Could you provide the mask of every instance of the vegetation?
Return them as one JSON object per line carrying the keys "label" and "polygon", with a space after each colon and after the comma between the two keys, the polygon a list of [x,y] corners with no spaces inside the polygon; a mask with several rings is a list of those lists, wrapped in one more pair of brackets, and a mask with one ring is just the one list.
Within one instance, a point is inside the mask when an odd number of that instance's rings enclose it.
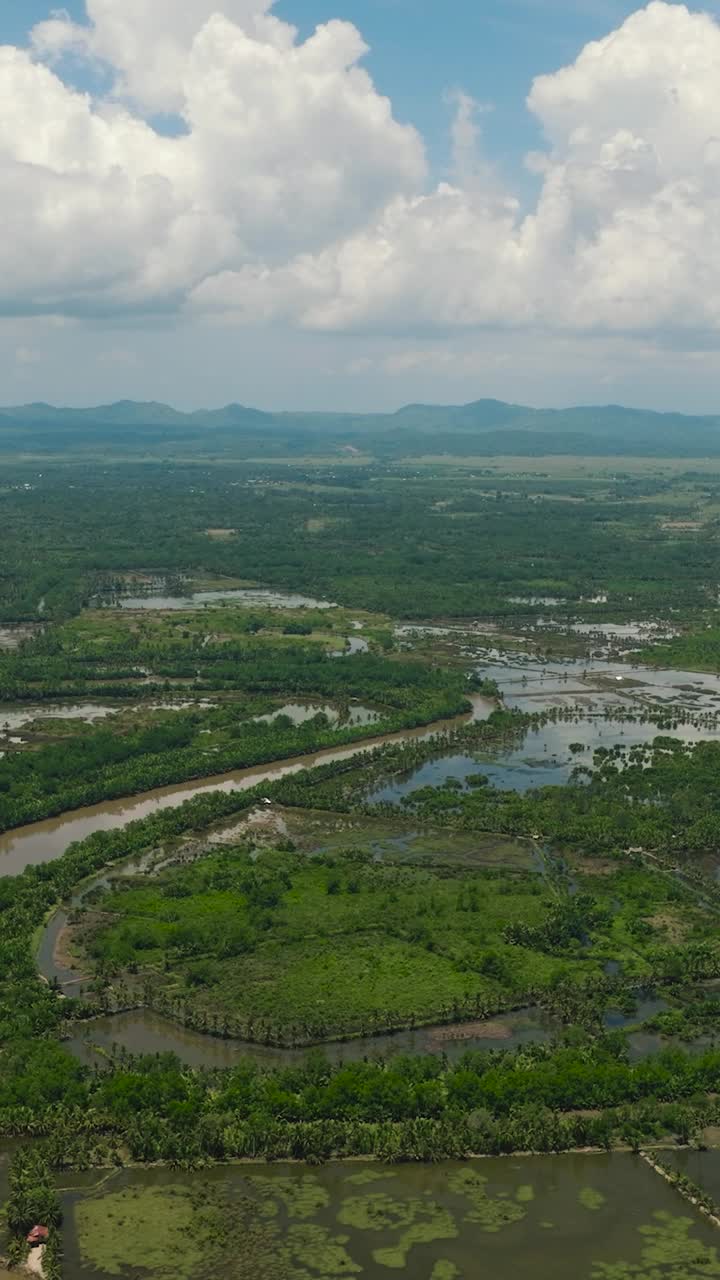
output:
{"label": "vegetation", "polygon": [[[720,473],[604,463],[581,477],[550,465],[467,461],[459,447],[490,448],[490,435],[542,438],[549,423],[479,407],[454,420],[444,467],[420,464],[438,426],[422,407],[403,416],[406,432],[332,422],[336,452],[362,434],[367,454],[318,457],[331,428],[274,423],[264,462],[233,456],[236,420],[207,425],[222,466],[199,450],[198,423],[159,422],[150,442],[143,426],[134,441],[159,459],[173,432],[189,432],[186,463],[138,462],[124,445],[107,469],[76,453],[98,447],[89,422],[32,424],[36,444],[57,426],[73,462],[9,463],[0,499],[5,539],[0,582],[1,651],[0,703],[27,708],[34,723],[21,742],[1,741],[0,830],[122,796],[344,745],[358,750],[240,793],[211,792],[63,848],[60,828],[55,860],[0,880],[0,1135],[19,1139],[6,1216],[18,1258],[28,1226],[40,1217],[53,1229],[45,1263],[51,1280],[60,1274],[56,1172],[152,1161],[190,1169],[225,1160],[373,1156],[392,1162],[649,1144],[670,1138],[686,1143],[720,1120],[720,1050],[714,1046],[718,1002],[702,985],[720,976],[719,891],[707,874],[720,842],[720,748],[717,712],[685,697],[663,707],[603,703],[598,717],[648,726],[648,744],[587,750],[592,734],[568,728],[569,784],[518,793],[489,784],[488,760],[517,750],[529,733],[588,717],[562,690],[524,713],[504,707],[476,652],[488,639],[532,659],[555,648],[597,660],[604,623],[660,621],[675,637],[644,656],[715,671]],[[172,1054],[133,1056],[121,1047],[87,1067],[67,1052],[63,1039],[98,1013],[149,1006],[205,1034],[301,1048],[435,1024],[470,1024],[529,1004],[550,1011],[558,1029],[554,1041],[506,1048],[329,1062],[321,1051],[271,1071],[246,1058],[227,1070],[193,1069]],[[357,1182],[335,1230],[305,1218],[286,1187],[285,1274],[353,1272],[341,1235],[379,1221],[390,1234],[372,1260],[388,1269],[409,1266],[418,1243],[454,1239],[448,1210],[398,1208],[390,1195]],[[121,1186],[83,1206],[88,1263],[112,1274],[144,1262],[123,1252],[126,1215],[160,1256],[170,1236],[197,1242],[199,1227],[222,1248],[224,1200],[135,1196]],[[34,950],[48,916],[85,886],[64,941],[91,972],[90,991],[39,980]],[[448,1186],[478,1230],[503,1230],[528,1212],[532,1187],[509,1200],[456,1170]],[[254,584],[302,592],[315,602],[301,608],[211,598],[208,607],[122,608],[129,598],[232,591]],[[490,719],[361,751],[363,740],[456,717],[478,691],[499,700]],[[404,788],[404,777],[452,752],[465,756],[470,768],[439,786]],[[42,715],[71,700],[109,700],[108,718],[94,725]],[[250,1215],[254,1257],[278,1256],[270,1213]],[[691,1242],[670,1224],[658,1247],[690,1275]],[[629,1029],[634,1020],[669,1043],[638,1062]],[[439,632],[413,637],[396,622],[436,618]],[[210,828],[246,819],[244,832],[208,842]],[[269,426],[242,418],[243,449]],[[592,1186],[578,1202],[584,1214],[603,1212]],[[652,990],[664,998],[648,1018],[637,1002]],[[143,857],[133,879],[113,876],[120,863]],[[456,1264],[440,1258],[433,1280],[452,1280]],[[549,610],[557,630],[536,632],[539,610]],[[396,778],[397,804],[376,798]],[[0,422],[0,447],[15,428]]]}
{"label": "vegetation", "polygon": [[603,876],[541,877],[531,873],[378,863],[360,849],[308,859],[297,854],[229,849],[122,884],[92,900],[80,917],[81,972],[90,960],[101,979],[102,1007],[146,1003],[203,1031],[274,1043],[299,1044],[437,1022],[475,1019],[537,1002],[562,1005],[564,988],[586,989],[588,1019],[598,1016],[588,996],[594,981],[600,988],[608,958],[621,966],[626,983],[645,984],[684,973],[696,978],[720,973],[714,926],[681,887],[640,870],[621,869]]}
{"label": "vegetation", "polygon": [[[117,625],[108,631],[71,628],[34,641],[22,654],[0,659],[0,678],[5,696],[13,699],[100,695],[112,692],[147,696],[147,687],[107,683],[137,680],[138,671],[149,672],[155,693],[181,692],[196,698],[209,690],[222,692],[221,706],[155,713],[138,729],[131,718],[38,746],[31,752],[16,750],[0,761],[0,825],[5,829],[98,801],[232,769],[240,769],[438,720],[470,709],[466,695],[471,686],[463,676],[409,661],[394,661],[375,654],[356,654],[338,661],[321,647],[248,640],[243,644],[208,640],[184,631],[165,643],[153,634],[143,640]],[[322,711],[297,724],[283,714],[273,715],[279,692],[283,699],[317,698],[338,700],[336,725]],[[352,701],[362,698],[378,706],[377,718],[361,725],[352,722]]]}
{"label": "vegetation", "polygon": [[[595,475],[557,479],[547,459],[538,457],[516,472],[483,466],[447,468],[374,464],[231,462],[218,467],[202,458],[172,465],[121,461],[107,471],[90,462],[27,464],[6,465],[0,512],[4,532],[0,624],[70,618],[97,593],[109,595],[126,574],[159,574],[257,582],[403,618],[455,617],[529,619],[528,597],[554,596],[560,618],[669,617],[682,622],[713,606],[717,595],[718,477],[685,465],[675,476],[636,474],[631,467],[599,465]],[[230,538],[211,538],[207,529],[235,530]]]}

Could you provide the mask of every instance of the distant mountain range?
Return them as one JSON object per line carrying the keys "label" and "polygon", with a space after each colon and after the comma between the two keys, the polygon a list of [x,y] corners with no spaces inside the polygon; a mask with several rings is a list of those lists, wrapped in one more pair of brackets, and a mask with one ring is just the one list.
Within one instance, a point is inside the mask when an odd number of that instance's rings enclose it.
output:
{"label": "distant mountain range", "polygon": [[535,409],[484,398],[463,406],[410,404],[392,414],[317,413],[297,412],[268,413],[238,404],[186,413],[162,403],[123,401],[94,408],[72,409],[37,403],[0,409],[0,448],[1,452],[141,455],[168,458],[179,449],[201,456],[218,454],[226,457],[328,456],[350,450],[385,459],[441,454],[485,457],[500,454],[539,456],[545,454],[632,455],[698,457],[720,455],[720,415],[692,416],[627,408],[615,405],[561,409]]}

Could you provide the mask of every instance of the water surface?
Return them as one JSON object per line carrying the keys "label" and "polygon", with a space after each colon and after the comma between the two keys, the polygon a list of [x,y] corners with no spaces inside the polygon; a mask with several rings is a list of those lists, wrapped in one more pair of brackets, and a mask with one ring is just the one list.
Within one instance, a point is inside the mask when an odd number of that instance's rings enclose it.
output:
{"label": "water surface", "polygon": [[[174,1053],[186,1064],[193,1067],[227,1068],[249,1058],[263,1067],[301,1065],[307,1058],[309,1048],[285,1049],[228,1039],[224,1040],[186,1028],[148,1009],[107,1016],[78,1024],[66,1046],[73,1055],[89,1065],[101,1063],[102,1057],[122,1049],[134,1054]],[[525,1009],[476,1023],[437,1026],[322,1044],[316,1048],[333,1063],[400,1054],[443,1054],[453,1061],[469,1050],[514,1049],[530,1043],[547,1043],[561,1031],[560,1023],[538,1010]]]}
{"label": "water surface", "polygon": [[116,603],[124,610],[179,610],[198,609],[227,602],[248,607],[279,609],[302,609],[330,610],[337,608],[337,604],[297,593],[277,591],[270,589],[243,588],[207,591],[197,591],[184,596],[164,594],[149,594],[117,597]]}
{"label": "water surface", "polygon": [[[718,1275],[718,1234],[710,1224],[637,1156],[617,1155],[570,1155],[393,1166],[356,1162],[311,1168],[286,1164],[217,1168],[190,1175],[166,1169],[121,1170],[96,1191],[97,1173],[78,1176],[64,1195],[66,1265],[74,1280],[99,1280],[110,1273],[151,1280],[282,1280],[361,1275],[368,1280],[382,1280],[395,1271],[419,1280],[621,1280],[625,1277],[690,1280]],[[208,1201],[232,1227],[225,1239],[204,1224]]]}

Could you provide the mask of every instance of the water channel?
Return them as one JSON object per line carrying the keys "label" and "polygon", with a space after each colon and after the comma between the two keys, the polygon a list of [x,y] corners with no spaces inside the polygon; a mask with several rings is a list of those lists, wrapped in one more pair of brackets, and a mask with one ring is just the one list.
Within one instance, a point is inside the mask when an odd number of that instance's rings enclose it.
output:
{"label": "water channel", "polygon": [[[119,1047],[132,1054],[174,1053],[190,1067],[229,1068],[248,1058],[263,1067],[284,1067],[302,1065],[311,1050],[307,1048],[281,1048],[236,1040],[217,1038],[185,1027],[147,1008],[97,1018],[76,1025],[75,1033],[66,1043],[66,1047],[81,1061],[89,1065],[102,1065],[103,1058],[112,1057]],[[527,1008],[476,1023],[434,1026],[325,1043],[318,1047],[323,1056],[334,1063],[358,1061],[380,1055],[385,1057],[397,1054],[442,1054],[453,1061],[469,1050],[514,1049],[530,1043],[547,1043],[560,1033],[561,1023],[536,1009]],[[66,975],[65,971],[50,961],[50,967]],[[67,986],[68,993],[75,993],[78,987]]]}

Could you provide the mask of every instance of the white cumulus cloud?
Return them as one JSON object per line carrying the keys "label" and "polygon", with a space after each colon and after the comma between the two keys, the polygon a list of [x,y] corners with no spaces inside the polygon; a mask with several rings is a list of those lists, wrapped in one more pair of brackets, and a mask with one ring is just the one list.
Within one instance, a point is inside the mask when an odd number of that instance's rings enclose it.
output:
{"label": "white cumulus cloud", "polygon": [[[583,49],[573,64],[536,80],[527,99],[545,138],[545,148],[527,160],[541,182],[536,207],[526,211],[484,163],[477,103],[458,91],[451,182],[429,186],[422,141],[411,127],[399,123],[361,65],[366,46],[354,25],[332,20],[302,42],[293,27],[275,17],[269,0],[87,0],[87,23],[77,24],[60,14],[35,28],[29,49],[0,48],[0,170],[5,231],[0,241],[0,308],[10,313],[183,312],[248,323],[279,321],[309,330],[418,333],[478,327],[644,334],[717,334],[720,329],[720,25],[709,15],[658,0],[639,10],[607,37]],[[98,100],[73,90],[63,78],[68,55],[105,68],[112,88]],[[174,136],[158,133],[152,122],[159,111],[176,115],[180,126]]]}
{"label": "white cumulus cloud", "polygon": [[[298,252],[316,250],[361,226],[401,190],[415,190],[425,177],[424,146],[414,129],[398,123],[359,62],[366,48],[352,25],[333,21],[300,44],[292,27],[269,16],[265,0],[224,0],[224,14],[205,2],[89,0],[87,28],[59,16],[35,29],[32,50],[0,46],[0,178],[3,194],[3,236],[0,240],[0,311],[55,312],[176,309],[193,288],[216,273],[260,261],[275,265]],[[77,56],[103,60],[117,71],[115,93],[98,101],[67,86],[57,59],[71,49]],[[158,133],[149,121],[159,107],[177,110],[182,126],[173,136]]]}

